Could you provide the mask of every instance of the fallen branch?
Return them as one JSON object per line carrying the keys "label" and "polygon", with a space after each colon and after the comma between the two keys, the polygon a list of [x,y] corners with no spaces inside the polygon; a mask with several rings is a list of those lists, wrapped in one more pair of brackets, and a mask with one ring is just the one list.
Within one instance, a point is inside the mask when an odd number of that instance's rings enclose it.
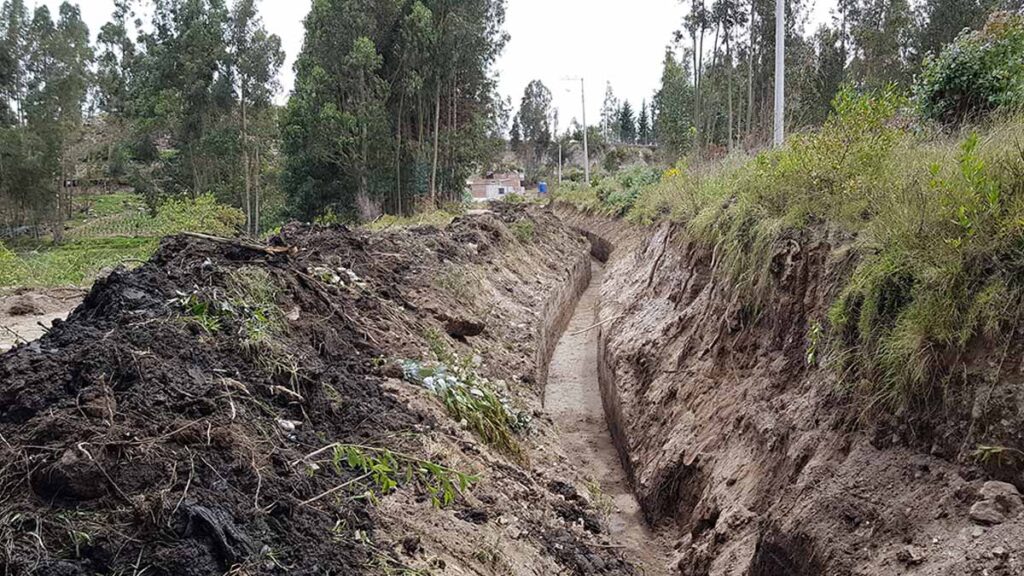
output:
{"label": "fallen branch", "polygon": [[574,336],[578,335],[583,334],[601,326],[623,317],[625,316],[625,314],[621,314],[614,317],[610,318],[579,331],[571,333],[570,336]]}
{"label": "fallen branch", "polygon": [[310,504],[327,496],[337,492],[353,484],[366,479],[374,473],[370,472],[332,488],[320,494],[302,502],[300,502],[300,506],[304,506]]}
{"label": "fallen branch", "polygon": [[234,245],[271,255],[283,254],[292,252],[296,248],[292,247],[281,247],[265,246],[244,240],[220,237],[211,235],[193,232],[181,232],[183,236],[191,237],[218,243]]}

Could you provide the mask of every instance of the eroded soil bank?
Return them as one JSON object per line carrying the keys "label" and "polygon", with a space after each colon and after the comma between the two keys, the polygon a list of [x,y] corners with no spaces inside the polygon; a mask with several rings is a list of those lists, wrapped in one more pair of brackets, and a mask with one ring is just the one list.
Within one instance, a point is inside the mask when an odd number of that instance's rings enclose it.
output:
{"label": "eroded soil bank", "polygon": [[[638,571],[609,540],[596,505],[582,493],[584,482],[540,407],[546,363],[589,271],[589,244],[546,210],[495,205],[490,212],[459,218],[444,230],[425,228],[370,233],[338,227],[287,226],[268,246],[184,236],[168,238],[150,262],[130,272],[118,271],[97,283],[79,308],[42,338],[0,356],[0,562],[5,574],[290,575],[417,574],[631,575]],[[436,394],[409,378],[400,360],[434,361],[439,353],[450,363],[468,367],[514,410],[521,429],[512,435],[515,450],[487,441],[467,418],[455,419]],[[470,487],[453,486],[449,504],[432,473],[453,479],[448,469],[479,477]],[[352,450],[401,470],[389,487],[386,472],[351,459]]]}
{"label": "eroded soil bank", "polygon": [[991,384],[943,414],[904,415],[866,423],[858,419],[829,369],[807,366],[808,328],[814,319],[822,318],[849,263],[840,247],[810,236],[791,238],[778,248],[773,267],[775,286],[766,309],[752,315],[717,268],[714,249],[688,243],[684,231],[667,224],[647,229],[559,208],[562,219],[585,231],[594,242],[596,254],[609,257],[601,290],[598,362],[604,406],[615,443],[646,520],[653,526],[676,525],[679,574],[755,576],[1024,574],[1024,508],[1016,486],[995,479],[1021,483],[1019,469],[987,469],[956,448],[994,436],[1015,450],[1023,448],[1013,434],[1024,413],[1019,374],[1021,355],[1014,346],[1005,363],[1016,368],[996,372],[1000,350],[981,351],[967,369]]}

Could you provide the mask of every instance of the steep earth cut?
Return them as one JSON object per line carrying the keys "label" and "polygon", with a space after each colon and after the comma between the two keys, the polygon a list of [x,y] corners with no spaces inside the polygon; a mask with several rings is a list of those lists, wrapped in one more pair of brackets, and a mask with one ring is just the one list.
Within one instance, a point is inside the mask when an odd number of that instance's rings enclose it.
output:
{"label": "steep earth cut", "polygon": [[[614,441],[645,517],[652,526],[677,525],[678,572],[685,575],[810,576],[831,574],[897,575],[1024,574],[1024,517],[1017,486],[992,479],[1021,480],[1013,469],[999,473],[981,469],[949,448],[967,443],[963,423],[972,421],[969,399],[966,413],[900,427],[898,419],[859,423],[829,369],[809,367],[806,360],[809,322],[822,317],[851,263],[842,248],[807,234],[782,241],[773,261],[774,289],[764,310],[755,316],[718,269],[714,249],[689,242],[683,230],[668,223],[645,229],[561,207],[557,213],[592,239],[595,255],[608,258],[601,293],[598,361],[604,406]],[[994,427],[1011,427],[1024,411],[1015,368],[994,383],[992,410],[1009,420],[989,419]],[[929,430],[933,436],[913,438],[914,431]],[[1022,357],[1013,354],[1007,364],[1018,365]],[[994,366],[990,353],[979,366]],[[979,422],[975,429],[993,429]]]}
{"label": "steep earth cut", "polygon": [[554,419],[561,449],[572,458],[579,474],[583,475],[591,499],[595,500],[607,521],[610,540],[622,548],[624,556],[640,567],[647,576],[659,576],[673,574],[670,564],[674,554],[669,543],[661,536],[648,528],[621,466],[605,420],[598,379],[596,316],[604,267],[596,262],[592,278],[592,283],[579,300],[569,323],[554,352],[545,397],[545,410]]}

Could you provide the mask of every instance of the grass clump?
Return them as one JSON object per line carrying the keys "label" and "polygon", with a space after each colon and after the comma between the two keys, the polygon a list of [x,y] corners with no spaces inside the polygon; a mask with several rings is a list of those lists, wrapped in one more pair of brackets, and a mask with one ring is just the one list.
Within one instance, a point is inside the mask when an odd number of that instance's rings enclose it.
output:
{"label": "grass clump", "polygon": [[529,220],[521,220],[514,223],[510,226],[511,231],[520,243],[529,243],[533,241],[535,234],[535,226],[533,222]]}
{"label": "grass clump", "polygon": [[244,266],[228,273],[226,289],[204,289],[181,295],[175,300],[186,321],[195,324],[209,335],[227,329],[233,330],[243,351],[250,357],[269,361],[281,351],[279,341],[285,330],[284,316],[277,304],[278,289],[270,274],[265,269],[253,266]]}

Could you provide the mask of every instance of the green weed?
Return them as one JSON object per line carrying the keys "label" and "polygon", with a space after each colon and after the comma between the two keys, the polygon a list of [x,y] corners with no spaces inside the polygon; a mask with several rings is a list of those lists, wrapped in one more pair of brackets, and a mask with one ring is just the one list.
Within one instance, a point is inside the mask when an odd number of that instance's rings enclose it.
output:
{"label": "green weed", "polygon": [[279,348],[279,339],[283,334],[285,326],[283,315],[277,304],[278,290],[271,276],[265,269],[253,266],[244,266],[229,272],[225,290],[209,289],[180,294],[174,301],[182,313],[183,319],[197,325],[210,335],[226,328],[233,329],[242,350],[249,356],[275,366],[282,365],[281,357],[286,355]]}
{"label": "green weed", "polygon": [[519,242],[526,244],[533,241],[535,234],[535,226],[533,222],[529,220],[523,220],[513,223],[510,227],[512,232]]}
{"label": "green weed", "polygon": [[341,474],[343,468],[360,473],[373,489],[373,493],[385,495],[391,492],[401,484],[412,484],[425,489],[435,507],[442,508],[453,503],[459,494],[463,493],[480,479],[476,476],[464,473],[433,462],[384,449],[350,444],[336,444],[333,449],[331,463],[337,473]]}
{"label": "green weed", "polygon": [[426,337],[430,349],[437,362],[425,364],[414,361],[403,361],[405,379],[423,386],[436,395],[452,418],[463,423],[486,443],[514,457],[521,458],[524,454],[515,437],[516,433],[528,430],[531,417],[525,412],[514,409],[509,400],[498,395],[489,380],[479,375],[470,359],[460,359],[444,342],[439,333],[430,330]]}

